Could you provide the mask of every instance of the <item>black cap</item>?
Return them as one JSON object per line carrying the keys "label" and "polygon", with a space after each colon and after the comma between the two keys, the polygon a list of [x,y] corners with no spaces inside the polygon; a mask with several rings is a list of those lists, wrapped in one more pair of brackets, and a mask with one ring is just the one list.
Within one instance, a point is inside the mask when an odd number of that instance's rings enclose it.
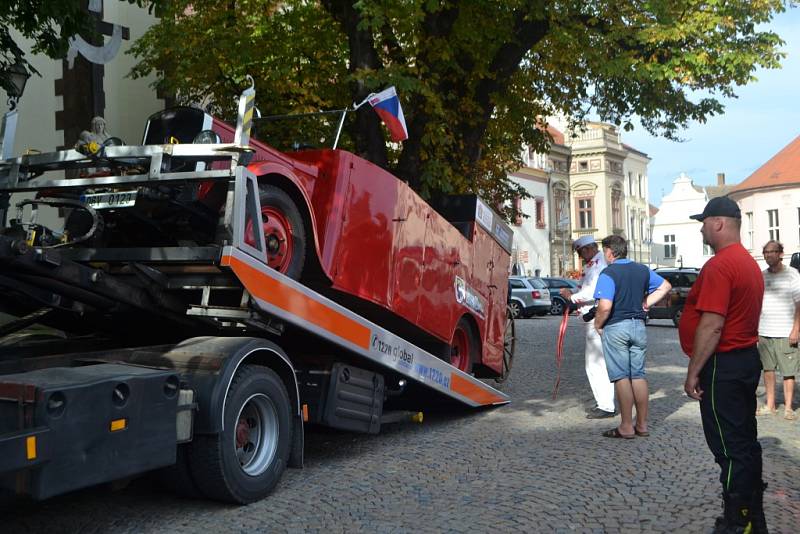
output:
{"label": "black cap", "polygon": [[729,198],[724,196],[722,197],[715,197],[710,200],[701,214],[691,215],[690,218],[695,220],[702,221],[706,218],[715,216],[736,218],[737,219],[741,219],[741,212],[737,204]]}

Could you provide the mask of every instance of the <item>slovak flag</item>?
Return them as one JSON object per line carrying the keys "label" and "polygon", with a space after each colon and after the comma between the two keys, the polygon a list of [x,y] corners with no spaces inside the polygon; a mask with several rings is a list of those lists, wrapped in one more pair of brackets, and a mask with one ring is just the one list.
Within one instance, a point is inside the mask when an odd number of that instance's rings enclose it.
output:
{"label": "slovak flag", "polygon": [[408,133],[401,105],[394,86],[391,86],[383,91],[372,96],[368,100],[370,104],[388,128],[392,141],[399,142],[408,138]]}

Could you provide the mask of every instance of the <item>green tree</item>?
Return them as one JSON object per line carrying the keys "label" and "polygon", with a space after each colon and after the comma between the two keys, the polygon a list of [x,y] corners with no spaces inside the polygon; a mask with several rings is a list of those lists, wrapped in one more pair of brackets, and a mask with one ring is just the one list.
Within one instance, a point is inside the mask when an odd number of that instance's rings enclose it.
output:
{"label": "green tree", "polygon": [[781,0],[456,0],[172,0],[160,20],[134,47],[140,61],[133,75],[158,72],[160,86],[184,101],[204,102],[216,111],[231,114],[234,102],[230,97],[243,87],[246,73],[255,76],[258,106],[272,114],[339,108],[393,84],[398,89],[411,137],[400,146],[386,143],[377,116],[365,105],[348,124],[346,146],[398,175],[425,196],[455,192],[475,191],[499,203],[519,193],[506,178],[507,171],[518,166],[523,144],[544,152],[549,142],[541,117],[564,115],[578,122],[590,113],[628,130],[635,116],[649,132],[676,138],[690,121],[702,121],[724,110],[719,98],[733,95],[736,87],[753,81],[756,67],[779,68],[781,39],[760,27],[784,8]]}

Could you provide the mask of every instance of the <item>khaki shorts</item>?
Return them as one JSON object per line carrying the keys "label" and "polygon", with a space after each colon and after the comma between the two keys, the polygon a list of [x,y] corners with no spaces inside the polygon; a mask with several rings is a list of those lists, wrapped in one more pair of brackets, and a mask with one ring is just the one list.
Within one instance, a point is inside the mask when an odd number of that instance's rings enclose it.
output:
{"label": "khaki shorts", "polygon": [[775,371],[776,369],[785,377],[791,377],[800,374],[800,362],[798,358],[798,347],[793,347],[789,345],[788,338],[772,338],[759,336],[758,347],[763,368],[766,371]]}

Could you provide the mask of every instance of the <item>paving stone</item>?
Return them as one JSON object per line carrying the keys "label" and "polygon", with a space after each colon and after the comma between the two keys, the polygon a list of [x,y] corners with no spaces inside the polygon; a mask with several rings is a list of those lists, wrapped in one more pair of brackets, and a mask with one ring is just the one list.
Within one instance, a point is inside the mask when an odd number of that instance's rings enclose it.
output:
{"label": "paving stone", "polygon": [[[206,501],[182,499],[155,487],[149,479],[139,479],[123,490],[110,493],[106,487],[92,488],[38,503],[23,503],[3,512],[1,532],[159,533],[238,532],[347,534],[354,532],[401,533],[482,532],[501,533],[708,532],[721,508],[719,472],[705,444],[697,404],[681,392],[687,361],[678,348],[676,329],[669,322],[653,321],[648,328],[649,346],[647,369],[651,395],[651,437],[617,441],[599,436],[619,420],[586,420],[584,403],[591,394],[583,367],[582,339],[583,325],[574,318],[569,325],[557,399],[551,398],[556,375],[555,344],[559,318],[551,317],[517,321],[518,351],[511,377],[502,387],[512,398],[511,404],[491,410],[425,413],[424,424],[388,424],[379,435],[361,435],[322,429],[308,429],[304,470],[288,470],[270,497],[246,507],[234,507]],[[764,501],[772,533],[796,532],[800,508],[800,426],[781,417],[768,417],[757,420],[764,453],[764,471],[769,487]]]}

